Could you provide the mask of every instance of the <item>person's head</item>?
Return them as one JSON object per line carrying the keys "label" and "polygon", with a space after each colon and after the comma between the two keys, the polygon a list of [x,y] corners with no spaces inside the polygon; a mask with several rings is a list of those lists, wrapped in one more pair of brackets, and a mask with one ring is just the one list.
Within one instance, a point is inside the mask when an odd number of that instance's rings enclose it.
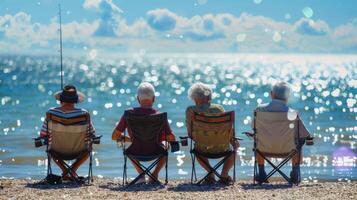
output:
{"label": "person's head", "polygon": [[212,96],[212,90],[209,86],[209,85],[199,82],[193,84],[188,91],[188,95],[191,100],[195,102],[196,106],[197,105],[207,104],[211,102]]}
{"label": "person's head", "polygon": [[288,102],[288,100],[290,96],[290,88],[288,83],[284,82],[278,82],[273,86],[271,91],[270,94],[271,98],[274,99],[282,100],[283,101]]}
{"label": "person's head", "polygon": [[72,85],[66,85],[63,89],[63,90],[58,92],[55,94],[55,98],[60,101],[61,106],[67,106],[72,107],[77,103],[83,101],[84,97],[84,95],[76,90],[76,87]]}
{"label": "person's head", "polygon": [[152,107],[153,104],[155,100],[155,89],[152,84],[151,84],[147,82],[144,82],[140,84],[137,89],[137,99],[141,107]]}

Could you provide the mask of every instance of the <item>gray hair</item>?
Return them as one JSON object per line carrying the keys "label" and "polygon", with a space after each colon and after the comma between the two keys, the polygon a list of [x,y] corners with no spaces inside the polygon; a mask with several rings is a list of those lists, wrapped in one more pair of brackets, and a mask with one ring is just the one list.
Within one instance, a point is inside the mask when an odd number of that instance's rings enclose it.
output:
{"label": "gray hair", "polygon": [[290,95],[290,87],[288,83],[284,82],[279,82],[275,84],[272,88],[272,90],[271,90],[274,95],[276,99],[284,100],[288,100],[288,99]]}
{"label": "gray hair", "polygon": [[152,84],[151,84],[147,82],[144,82],[140,84],[137,89],[137,95],[139,99],[152,99],[155,95],[155,89]]}
{"label": "gray hair", "polygon": [[206,84],[199,82],[197,83],[195,83],[189,88],[188,93],[189,98],[193,101],[195,100],[193,99],[203,99],[208,97],[210,100],[212,97],[212,92],[213,92],[210,86]]}

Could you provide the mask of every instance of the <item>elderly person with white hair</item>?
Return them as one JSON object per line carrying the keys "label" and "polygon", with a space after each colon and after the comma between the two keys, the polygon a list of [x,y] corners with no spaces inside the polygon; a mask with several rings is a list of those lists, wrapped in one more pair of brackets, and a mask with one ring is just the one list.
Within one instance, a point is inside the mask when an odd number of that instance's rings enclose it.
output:
{"label": "elderly person with white hair", "polygon": [[[211,103],[212,97],[212,89],[207,85],[199,82],[193,84],[190,88],[188,92],[189,98],[193,101],[195,105],[188,107],[186,111],[186,125],[188,134],[192,139],[191,126],[191,117],[195,111],[197,113],[202,113],[206,115],[212,115],[221,113],[226,112],[222,105],[216,104]],[[235,154],[232,154],[225,162],[221,174],[224,180],[219,180],[225,183],[232,182],[232,178],[228,175],[230,169],[233,167]],[[229,150],[230,146],[218,146],[213,148],[207,149],[199,144],[196,143],[195,149],[200,151],[202,147],[205,152],[209,151],[211,153],[219,152],[223,152]],[[208,158],[201,156],[196,156],[197,160],[202,167],[208,172],[211,170],[204,163],[209,163]],[[205,181],[206,184],[211,184],[215,183],[215,176],[212,172],[209,177]],[[235,150],[239,147],[239,141],[231,141],[232,145]]]}
{"label": "elderly person with white hair", "polygon": [[[272,88],[270,92],[271,102],[259,105],[256,109],[257,112],[287,112],[296,113],[296,111],[292,109],[288,106],[288,101],[290,96],[291,90],[288,83],[284,82],[277,82]],[[292,170],[290,174],[291,178],[293,182],[298,182],[298,175],[300,170],[299,166],[299,162],[301,162],[301,155],[297,154],[292,158]],[[301,119],[300,118],[299,129],[300,140],[299,138],[300,144],[304,144],[306,139],[307,144],[312,145],[312,138],[309,133]],[[257,154],[257,159],[259,172],[258,177],[254,178],[259,182],[263,181],[267,175],[265,171],[264,164],[264,159],[261,155]],[[298,117],[300,116],[295,116]]]}
{"label": "elderly person with white hair", "polygon": [[[160,113],[159,110],[152,108],[155,101],[155,90],[151,83],[146,82],[142,82],[138,87],[137,92],[137,100],[140,105],[139,107],[129,108],[127,111],[137,114],[149,115],[156,114]],[[116,140],[123,138],[123,133],[127,127],[125,115],[123,115],[117,125],[112,134],[112,140]],[[166,139],[167,142],[175,141],[175,137],[170,127],[168,121],[165,125],[165,130],[162,134],[161,139],[163,141]],[[156,179],[160,171],[165,164],[166,160],[165,158],[162,158],[157,165],[152,174]],[[129,135],[122,139],[126,142],[131,142],[130,131],[128,131]],[[137,165],[133,164],[139,174],[143,172]],[[146,181],[144,176],[136,183],[143,183]],[[155,181],[150,179],[150,183]],[[135,161],[138,162],[140,161]]]}

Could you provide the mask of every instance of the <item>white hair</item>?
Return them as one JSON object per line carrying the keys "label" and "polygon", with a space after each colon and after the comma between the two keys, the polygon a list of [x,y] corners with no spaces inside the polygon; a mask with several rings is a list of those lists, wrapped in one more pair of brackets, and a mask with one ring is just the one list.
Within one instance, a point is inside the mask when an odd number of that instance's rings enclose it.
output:
{"label": "white hair", "polygon": [[274,95],[276,99],[284,100],[288,100],[288,99],[290,95],[290,87],[288,83],[284,82],[279,82],[275,84],[272,88],[272,90],[271,90]]}
{"label": "white hair", "polygon": [[188,93],[189,98],[193,101],[196,99],[204,99],[208,97],[210,100],[212,97],[212,92],[213,92],[210,86],[206,84],[199,82],[197,83],[195,83],[189,88]]}
{"label": "white hair", "polygon": [[152,84],[151,84],[147,82],[144,82],[140,84],[137,89],[137,94],[138,98],[142,100],[143,99],[152,99],[155,95],[155,89]]}

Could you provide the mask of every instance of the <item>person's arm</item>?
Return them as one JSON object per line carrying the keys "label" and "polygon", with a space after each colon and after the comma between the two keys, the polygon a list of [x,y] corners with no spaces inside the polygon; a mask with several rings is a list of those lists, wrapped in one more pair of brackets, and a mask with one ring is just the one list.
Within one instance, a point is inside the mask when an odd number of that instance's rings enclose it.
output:
{"label": "person's arm", "polygon": [[[124,116],[122,116],[118,124],[113,131],[112,136],[112,140],[117,141],[119,138],[120,140],[123,135],[124,130],[125,132],[126,126],[126,120]],[[131,142],[131,141],[130,137],[126,136],[125,135],[124,141],[127,142]]]}
{"label": "person's arm", "polygon": [[299,135],[300,139],[305,139],[311,136],[310,135],[310,134],[308,130],[305,126],[302,120],[298,114],[299,126]]}
{"label": "person's arm", "polygon": [[191,120],[193,114],[191,109],[189,108],[187,108],[186,111],[186,125],[187,133],[190,138],[192,138],[191,127],[191,122],[192,118]]}
{"label": "person's arm", "polygon": [[233,136],[233,132],[232,130],[232,135],[230,143],[234,149],[235,150],[239,148],[240,146],[240,144],[239,140],[234,137]]}
{"label": "person's arm", "polygon": [[47,118],[46,118],[43,123],[40,133],[40,137],[42,138],[46,138],[48,135],[48,122]]}
{"label": "person's arm", "polygon": [[171,142],[176,141],[175,135],[173,133],[168,122],[166,122],[165,133],[166,140],[167,142]]}
{"label": "person's arm", "polygon": [[[117,141],[122,137],[123,137],[123,132],[120,131],[116,129],[114,129],[112,135],[112,140]],[[125,141],[126,142],[131,142],[131,138],[127,136],[126,135],[124,139]]]}
{"label": "person's arm", "polygon": [[89,118],[89,128],[88,126],[89,130],[89,137],[94,138],[95,136],[95,128],[94,127],[90,116],[89,113],[87,114]]}

